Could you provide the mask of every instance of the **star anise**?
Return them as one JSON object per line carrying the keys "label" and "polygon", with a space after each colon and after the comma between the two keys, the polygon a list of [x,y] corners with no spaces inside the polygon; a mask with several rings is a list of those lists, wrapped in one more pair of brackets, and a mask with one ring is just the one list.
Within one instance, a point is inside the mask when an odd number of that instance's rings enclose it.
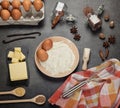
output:
{"label": "star anise", "polygon": [[75,34],[74,37],[75,40],[79,41],[81,37],[80,34]]}
{"label": "star anise", "polygon": [[115,36],[110,35],[108,38],[108,42],[111,44],[114,44],[116,39],[115,40]]}
{"label": "star anise", "polygon": [[70,30],[71,33],[76,34],[78,31],[76,26],[73,26]]}
{"label": "star anise", "polygon": [[109,41],[105,41],[104,43],[103,41],[103,47],[108,48],[110,46],[108,42]]}

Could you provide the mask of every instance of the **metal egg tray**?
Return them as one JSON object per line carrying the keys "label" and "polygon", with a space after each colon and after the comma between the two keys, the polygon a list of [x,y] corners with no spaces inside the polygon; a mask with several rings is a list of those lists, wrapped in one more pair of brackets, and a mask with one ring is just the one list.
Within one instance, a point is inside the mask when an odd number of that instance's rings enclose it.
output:
{"label": "metal egg tray", "polygon": [[[44,1],[43,3],[43,7],[39,10],[41,11],[36,11],[33,5],[31,5],[30,10],[27,12],[25,11],[23,5],[20,6],[20,10],[22,14],[22,15],[19,20],[14,20],[10,15],[10,18],[9,19],[5,21],[0,17],[0,25],[38,25],[38,23],[44,19]],[[12,7],[11,5],[10,8],[7,10],[11,11]],[[0,8],[2,9],[1,5]],[[33,2],[32,0],[30,1]],[[1,0],[0,1],[1,3]],[[10,1],[11,3],[11,0]]]}

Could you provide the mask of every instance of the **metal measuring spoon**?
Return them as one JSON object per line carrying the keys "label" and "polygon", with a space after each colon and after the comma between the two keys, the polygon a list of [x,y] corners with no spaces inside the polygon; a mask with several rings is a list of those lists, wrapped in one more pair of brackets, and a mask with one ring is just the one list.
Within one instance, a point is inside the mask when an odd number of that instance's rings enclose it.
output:
{"label": "metal measuring spoon", "polygon": [[13,103],[21,103],[30,102],[40,105],[44,104],[46,101],[46,97],[43,95],[39,95],[35,96],[35,97],[30,99],[26,99],[14,100],[8,100],[0,101],[0,104]]}
{"label": "metal measuring spoon", "polygon": [[25,93],[26,93],[24,88],[22,87],[18,87],[14,89],[9,91],[1,92],[0,91],[0,95],[5,95],[10,94],[14,95],[18,97],[21,97],[25,95]]}

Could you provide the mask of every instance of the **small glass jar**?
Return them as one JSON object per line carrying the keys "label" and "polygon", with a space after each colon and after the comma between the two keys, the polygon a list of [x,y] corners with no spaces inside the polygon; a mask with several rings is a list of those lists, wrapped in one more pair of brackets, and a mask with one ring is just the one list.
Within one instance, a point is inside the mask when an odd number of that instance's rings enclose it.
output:
{"label": "small glass jar", "polygon": [[92,30],[95,31],[101,28],[102,25],[102,21],[96,14],[88,13],[87,17],[88,19],[88,23]]}
{"label": "small glass jar", "polygon": [[101,16],[104,10],[104,5],[100,5],[95,13],[94,11],[93,13],[93,9],[92,8],[87,6],[88,7],[85,7],[83,11],[84,13],[87,18],[88,24],[93,31],[95,31],[101,28],[102,24],[102,20],[100,18],[100,14]]}
{"label": "small glass jar", "polygon": [[57,2],[53,11],[52,20],[52,24],[51,28],[53,29],[64,15],[67,11],[67,5],[65,3],[61,2]]}

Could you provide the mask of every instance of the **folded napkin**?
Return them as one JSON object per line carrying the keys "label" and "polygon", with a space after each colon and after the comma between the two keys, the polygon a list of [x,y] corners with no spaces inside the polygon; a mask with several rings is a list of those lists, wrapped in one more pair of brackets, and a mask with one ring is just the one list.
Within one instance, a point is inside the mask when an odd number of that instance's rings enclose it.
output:
{"label": "folded napkin", "polygon": [[[53,105],[56,105],[61,107],[62,108],[118,108],[118,107],[120,103],[120,61],[116,59],[111,59],[106,61],[100,65],[89,69],[85,71],[77,72],[70,75],[66,80],[56,91],[49,99],[48,101]],[[70,97],[66,98],[62,98],[62,93],[75,85],[80,82],[91,77],[95,72],[98,77],[98,78],[105,79],[110,79],[110,80],[109,84],[107,81],[95,81],[93,80],[89,82],[81,88],[75,91]]]}

